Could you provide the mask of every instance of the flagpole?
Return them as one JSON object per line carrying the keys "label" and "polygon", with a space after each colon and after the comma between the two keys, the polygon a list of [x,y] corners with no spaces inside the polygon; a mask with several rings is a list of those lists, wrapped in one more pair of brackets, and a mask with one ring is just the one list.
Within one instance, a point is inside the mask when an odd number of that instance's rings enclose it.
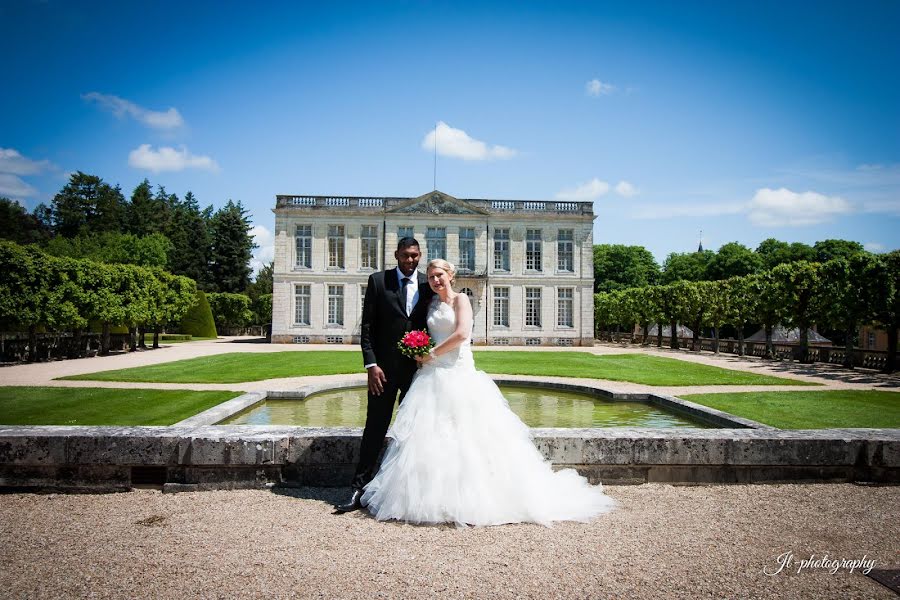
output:
{"label": "flagpole", "polygon": [[433,184],[433,190],[437,191],[436,190],[436,176],[437,154],[437,128],[438,130],[437,123],[435,124],[434,143],[434,161]]}

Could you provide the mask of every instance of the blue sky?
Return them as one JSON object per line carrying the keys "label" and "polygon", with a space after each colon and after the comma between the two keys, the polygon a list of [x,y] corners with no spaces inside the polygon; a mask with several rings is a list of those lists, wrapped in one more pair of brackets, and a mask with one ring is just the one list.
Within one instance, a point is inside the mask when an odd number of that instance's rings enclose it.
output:
{"label": "blue sky", "polygon": [[438,124],[438,189],[461,198],[534,199],[581,198],[595,201],[595,243],[640,244],[662,261],[669,252],[695,249],[701,228],[707,249],[735,240],[753,247],[767,237],[811,243],[826,238],[854,239],[879,252],[900,247],[900,3],[892,1],[836,2],[513,2],[267,3],[261,8],[238,2],[75,2],[0,0],[0,50],[5,58],[5,93],[0,94],[0,193],[31,207],[50,200],[73,170],[82,170],[121,185],[127,196],[144,177],[181,197],[190,189],[204,207],[240,199],[252,214],[261,260],[270,259],[275,194],[416,196],[432,190],[433,154],[430,135]]}

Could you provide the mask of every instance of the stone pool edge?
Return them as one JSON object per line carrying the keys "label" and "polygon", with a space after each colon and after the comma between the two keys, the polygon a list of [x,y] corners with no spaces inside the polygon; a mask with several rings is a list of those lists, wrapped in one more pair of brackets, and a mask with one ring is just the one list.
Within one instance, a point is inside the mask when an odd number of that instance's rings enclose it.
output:
{"label": "stone pool edge", "polygon": [[[168,492],[258,488],[278,486],[348,486],[357,460],[362,429],[283,426],[218,425],[214,424],[267,398],[302,398],[314,392],[365,385],[364,380],[352,379],[344,382],[314,384],[288,391],[246,393],[171,426],[114,427],[74,426],[0,426],[0,491],[110,492],[130,490],[136,486],[153,485]],[[591,393],[610,400],[647,401],[712,422],[718,429],[668,428],[640,428],[532,429],[536,446],[556,468],[574,468],[595,483],[616,484],[664,483],[679,484],[724,484],[840,482],[900,484],[900,429],[781,430],[665,394],[612,392],[601,387],[561,382],[541,382],[501,377],[494,378],[498,384],[539,387]]]}

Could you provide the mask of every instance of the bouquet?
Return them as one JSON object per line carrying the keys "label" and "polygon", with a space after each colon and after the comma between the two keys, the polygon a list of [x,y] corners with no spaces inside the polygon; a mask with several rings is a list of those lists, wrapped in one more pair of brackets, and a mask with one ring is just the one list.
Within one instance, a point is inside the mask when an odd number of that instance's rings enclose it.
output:
{"label": "bouquet", "polygon": [[398,348],[403,355],[409,358],[414,358],[427,355],[434,346],[434,343],[425,330],[415,330],[407,332],[397,344]]}

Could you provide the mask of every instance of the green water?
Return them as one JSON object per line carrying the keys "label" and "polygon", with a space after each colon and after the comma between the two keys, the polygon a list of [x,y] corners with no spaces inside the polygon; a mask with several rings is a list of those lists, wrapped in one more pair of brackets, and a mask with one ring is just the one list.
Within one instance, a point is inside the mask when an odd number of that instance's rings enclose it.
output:
{"label": "green water", "polygon": [[[586,428],[595,427],[683,427],[706,428],[710,426],[673,413],[667,412],[658,406],[641,402],[612,401],[596,399],[589,395],[555,390],[506,386],[501,386],[501,391],[508,401],[511,409],[530,427]],[[366,409],[366,388],[351,388],[330,391],[312,395],[303,400],[268,400],[225,420],[220,424],[271,425],[291,425],[321,427],[361,427],[365,425]]]}

